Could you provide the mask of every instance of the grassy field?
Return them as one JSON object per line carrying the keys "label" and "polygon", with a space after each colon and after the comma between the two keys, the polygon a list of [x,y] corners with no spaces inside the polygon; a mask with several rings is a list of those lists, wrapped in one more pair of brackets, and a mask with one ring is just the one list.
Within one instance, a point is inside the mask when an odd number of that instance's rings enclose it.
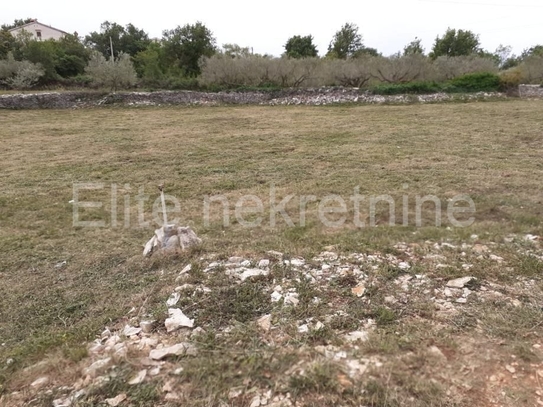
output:
{"label": "grassy field", "polygon": [[[124,319],[131,308],[144,306],[159,319],[164,319],[164,301],[175,286],[175,274],[189,262],[197,264],[210,255],[222,260],[231,256],[265,257],[268,250],[309,259],[330,246],[339,253],[392,253],[397,242],[421,245],[435,242],[496,244],[496,250],[508,267],[487,262],[469,271],[481,281],[510,285],[519,275],[536,281],[529,295],[540,295],[542,263],[524,254],[522,244],[502,245],[508,235],[543,235],[543,105],[541,101],[510,101],[486,103],[392,106],[156,108],[19,111],[0,111],[1,161],[0,218],[0,394],[8,394],[28,386],[26,368],[47,357],[59,381],[87,356],[86,343],[108,326]],[[433,332],[431,316],[424,320],[422,305],[415,314],[387,308],[377,296],[370,314],[382,323],[369,343],[359,351],[403,361],[388,375],[378,375],[347,390],[329,378],[338,376],[334,366],[323,364],[288,382],[285,388],[308,405],[336,405],[339,399],[347,405],[492,405],[477,391],[455,400],[435,388],[445,373],[433,372],[413,346],[405,346],[405,338],[427,345],[447,342],[452,350],[464,341],[473,342],[473,352],[492,342],[501,356],[520,349],[532,371],[543,363],[530,344],[542,333],[540,308],[502,309],[493,314],[487,307],[467,309],[448,331]],[[258,385],[269,384],[306,352],[307,340],[289,342],[294,348],[274,361],[252,355],[240,361],[240,342],[252,336],[250,318],[237,318],[244,327],[236,336],[221,343],[210,334],[204,346],[221,355],[190,361],[185,369],[193,374],[186,380],[201,389],[192,393],[192,405],[217,405],[227,389],[249,377],[259,377]],[[165,182],[166,192],[181,201],[180,223],[192,226],[205,243],[197,251],[168,258],[141,259],[142,245],[153,235],[152,203],[158,196],[157,184]],[[396,226],[389,225],[387,204],[377,204],[376,227],[369,227],[369,201],[361,204],[362,229],[353,223],[355,213],[349,198],[357,185],[362,196],[390,195],[396,201]],[[103,183],[103,190],[81,190],[79,200],[104,202],[102,208],[81,209],[81,220],[104,220],[106,228],[73,227],[73,184],[82,182]],[[325,227],[316,215],[319,201],[329,194],[341,195],[347,203],[346,223],[340,227]],[[264,202],[262,226],[248,229],[234,219],[235,202],[244,195],[255,195]],[[447,201],[459,194],[468,194],[475,203],[474,223],[469,227],[453,228],[446,216]],[[415,226],[415,197],[432,194],[442,201],[443,223],[439,228],[432,224],[435,214],[432,204],[422,206],[422,227]],[[286,207],[295,225],[291,227],[278,214],[276,226],[270,226],[270,187],[274,185],[277,202],[291,193],[296,195]],[[204,223],[204,197],[221,194],[229,200],[232,224],[224,226],[220,205],[212,204],[209,224]],[[522,392],[525,382],[518,382],[505,397],[513,405],[532,405],[535,395]],[[458,253],[452,253],[452,269],[417,270],[439,278],[463,276]],[[244,302],[242,294],[225,291],[224,307],[252,307],[259,296]],[[141,187],[150,199],[143,204],[148,227],[139,227],[137,194]],[[241,375],[212,380],[211,370],[229,369],[228,361],[234,361]],[[299,196],[315,194],[317,201],[307,203],[306,226],[300,226]],[[143,405],[157,404],[152,386],[133,396]],[[117,186],[117,226],[112,228],[112,184]],[[402,197],[408,195],[410,224],[402,226]],[[335,296],[348,296],[351,282],[341,280],[336,286]],[[334,335],[310,340],[309,345],[337,343]],[[410,382],[414,372],[426,371],[425,382]],[[489,372],[473,379],[472,390],[488,379]],[[114,396],[115,388],[109,387],[92,400]],[[208,285],[225,286],[224,278],[216,276]],[[496,334],[495,327],[504,327],[504,320],[514,324]],[[271,352],[272,343],[254,345]],[[218,329],[220,324],[209,317],[211,327]],[[215,315],[221,315],[220,298]],[[404,361],[406,353],[417,360]],[[474,321],[484,321],[482,331]],[[250,400],[228,405],[248,405]]]}

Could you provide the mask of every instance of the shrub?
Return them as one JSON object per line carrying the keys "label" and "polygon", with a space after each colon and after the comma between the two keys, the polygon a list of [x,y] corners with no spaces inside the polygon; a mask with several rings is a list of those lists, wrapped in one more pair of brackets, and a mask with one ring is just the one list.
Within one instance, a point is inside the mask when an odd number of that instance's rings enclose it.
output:
{"label": "shrub", "polygon": [[501,83],[499,76],[493,73],[472,73],[474,74],[469,74],[458,77],[451,80],[445,85],[449,92],[469,92],[492,91],[499,91]]}
{"label": "shrub", "polygon": [[376,86],[372,88],[372,93],[376,94],[385,95],[410,94],[428,94],[435,93],[443,91],[443,87],[439,84],[435,82],[409,82],[411,83],[397,84],[381,84]]}
{"label": "shrub", "polygon": [[543,56],[533,55],[528,57],[520,64],[520,68],[522,73],[522,80],[528,83],[539,84],[543,83]]}
{"label": "shrub", "polygon": [[469,56],[447,57],[444,56],[439,57],[433,62],[434,74],[433,79],[439,82],[449,80],[459,76],[465,75],[471,73],[480,73],[484,72],[497,73],[498,69],[496,62],[494,60],[474,55]]}
{"label": "shrub", "polygon": [[137,78],[135,70],[128,54],[120,54],[119,58],[115,60],[106,60],[104,56],[98,52],[94,52],[85,71],[92,79],[96,85],[109,87],[113,92],[122,87],[130,87],[136,84]]}
{"label": "shrub", "polygon": [[44,71],[40,65],[32,63],[28,61],[16,61],[11,53],[8,53],[6,60],[0,60],[0,82],[13,89],[26,89],[30,88],[36,84],[44,74]]}
{"label": "shrub", "polygon": [[516,91],[521,83],[523,79],[523,75],[522,71],[519,67],[515,67],[505,71],[500,74],[501,88],[507,92]]}
{"label": "shrub", "polygon": [[372,67],[372,75],[379,80],[388,83],[402,83],[411,82],[417,80],[424,80],[428,78],[432,70],[432,66],[428,58],[420,54],[411,54],[404,56],[394,56],[386,58],[383,57],[375,58]]}

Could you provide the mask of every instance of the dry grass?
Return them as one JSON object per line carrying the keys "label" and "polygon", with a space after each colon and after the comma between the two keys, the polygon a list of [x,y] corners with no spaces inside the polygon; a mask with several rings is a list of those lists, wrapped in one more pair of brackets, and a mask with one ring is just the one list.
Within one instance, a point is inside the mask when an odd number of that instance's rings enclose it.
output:
{"label": "dry grass", "polygon": [[[165,181],[167,192],[182,201],[182,223],[192,225],[205,242],[200,252],[186,255],[195,259],[205,252],[225,256],[277,250],[286,253],[310,256],[328,245],[336,245],[339,251],[388,250],[397,241],[420,242],[430,239],[461,242],[477,233],[484,241],[501,241],[508,233],[530,233],[543,235],[542,218],[543,141],[541,131],[543,120],[540,100],[462,104],[395,106],[156,108],[31,111],[3,111],[0,116],[1,161],[0,208],[0,333],[0,392],[24,367],[41,359],[46,354],[57,350],[75,361],[84,356],[80,346],[107,325],[145,302],[148,308],[163,312],[159,305],[171,289],[158,279],[158,269],[173,274],[186,264],[187,258],[141,260],[142,245],[152,234],[153,227],[137,228],[136,193],[141,186],[152,197],[145,207],[148,218],[158,183]],[[409,193],[413,216],[415,195],[435,194],[444,200],[463,192],[473,197],[477,208],[475,225],[464,229],[431,226],[432,207],[424,208],[425,227],[388,227],[385,207],[378,210],[378,227],[358,229],[352,224],[353,212],[349,206],[349,221],[343,228],[327,229],[316,218],[316,204],[310,204],[306,227],[289,228],[280,218],[276,227],[244,228],[235,222],[226,228],[221,225],[219,207],[214,207],[211,226],[203,225],[203,196],[223,193],[229,199],[232,210],[237,199],[247,193],[263,198],[267,217],[270,184],[277,187],[277,200],[289,194],[324,196],[333,192],[348,199],[357,185],[363,195],[391,194],[399,207],[402,194]],[[104,201],[104,208],[83,213],[86,219],[99,218],[109,223],[110,183],[119,184],[118,228],[73,228],[72,223],[72,184],[76,182],[104,182],[107,189],[83,194],[82,199]],[[318,388],[327,369],[297,384],[300,390]],[[123,228],[123,194],[130,194],[131,228]],[[504,273],[496,267],[474,271],[479,276]],[[538,264],[526,264],[521,274],[536,275]],[[423,383],[425,394],[439,393],[431,383]],[[225,288],[224,296],[233,302],[237,294]],[[296,223],[297,200],[288,210]],[[376,398],[382,390],[377,384],[372,389]],[[394,316],[382,315],[383,322],[393,321]],[[60,269],[54,266],[65,259],[68,263]],[[13,358],[16,362],[5,368],[7,358]],[[496,318],[484,319],[491,326]]]}

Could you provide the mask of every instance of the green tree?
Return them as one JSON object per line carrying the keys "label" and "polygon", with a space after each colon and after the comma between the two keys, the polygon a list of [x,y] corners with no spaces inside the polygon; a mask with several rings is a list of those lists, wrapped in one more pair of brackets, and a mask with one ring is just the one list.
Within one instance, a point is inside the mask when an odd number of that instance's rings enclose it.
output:
{"label": "green tree", "polygon": [[369,47],[363,46],[353,54],[353,58],[358,58],[366,56],[372,56],[376,57],[381,56],[381,54],[377,49]]}
{"label": "green tree", "polygon": [[226,56],[233,58],[244,58],[248,57],[252,55],[252,53],[249,47],[242,47],[237,44],[223,44],[222,46],[222,50],[221,52]]}
{"label": "green tree", "polygon": [[403,51],[403,55],[406,56],[414,54],[419,54],[424,55],[424,48],[422,47],[421,40],[416,37],[415,38],[415,39],[405,46]]}
{"label": "green tree", "polygon": [[134,66],[139,77],[149,81],[156,81],[161,79],[164,74],[164,68],[162,63],[163,59],[163,50],[160,44],[153,41],[146,49],[140,52],[133,58],[134,62]]}
{"label": "green tree", "polygon": [[0,29],[7,31],[20,26],[25,25],[29,23],[34,21],[36,19],[31,18],[28,18],[24,19],[15,19],[13,23],[11,24],[5,24],[1,25]]}
{"label": "green tree", "polygon": [[524,59],[530,56],[543,56],[543,45],[536,45],[534,46],[524,50],[521,55],[521,59]]}
{"label": "green tree", "polygon": [[347,23],[338,31],[337,31],[328,47],[327,57],[345,59],[352,57],[363,48],[362,37],[359,33],[359,27],[355,24]]}
{"label": "green tree", "polygon": [[105,21],[101,26],[100,32],[92,32],[86,36],[84,41],[87,46],[101,53],[108,59],[111,55],[111,44],[113,44],[113,54],[116,59],[122,52],[133,56],[147,48],[151,41],[145,31],[137,28],[132,23],[124,27],[116,23],[112,23]]}
{"label": "green tree", "polygon": [[3,59],[7,57],[7,54],[13,50],[15,45],[15,39],[9,31],[5,30],[1,29],[3,30],[0,30],[0,59]]}
{"label": "green tree", "polygon": [[457,30],[448,28],[443,37],[437,37],[433,46],[430,56],[433,60],[441,56],[453,57],[458,56],[462,56],[480,53],[481,51],[478,35],[468,30]]}
{"label": "green tree", "polygon": [[58,62],[57,45],[56,41],[51,39],[52,40],[41,41],[31,40],[21,48],[22,58],[20,59],[29,61],[35,64],[39,64],[43,69],[44,72],[43,81],[54,81],[58,79],[58,75],[56,69]]}
{"label": "green tree", "polygon": [[56,51],[57,57],[55,69],[60,76],[65,78],[69,77],[73,77],[84,73],[87,64],[90,57],[90,52],[81,42],[76,33],[72,35],[66,35],[56,42]]}
{"label": "green tree", "polygon": [[165,54],[169,60],[171,67],[178,70],[184,75],[190,77],[197,77],[200,73],[200,69],[199,62],[202,57],[211,57],[216,51],[216,42],[211,31],[205,25],[197,21],[194,25],[188,24],[182,27],[179,26],[172,30],[165,30],[163,33],[163,43]]}
{"label": "green tree", "polygon": [[296,35],[288,39],[288,40],[284,47],[285,49],[285,56],[293,58],[299,58],[318,57],[318,51],[316,47],[313,43],[313,36],[309,35],[303,36]]}

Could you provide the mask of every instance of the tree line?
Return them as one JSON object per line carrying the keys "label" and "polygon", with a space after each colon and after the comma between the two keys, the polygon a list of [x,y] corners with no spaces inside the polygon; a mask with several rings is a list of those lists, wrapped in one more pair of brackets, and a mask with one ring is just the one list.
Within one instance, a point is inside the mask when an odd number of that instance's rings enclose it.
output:
{"label": "tree line", "polygon": [[473,73],[496,73],[500,70],[506,80],[512,82],[524,80],[535,82],[542,82],[543,45],[536,45],[523,51],[521,55],[512,55],[511,47],[503,46],[492,52],[482,49],[479,36],[468,30],[447,29],[443,35],[437,36],[429,53],[422,47],[421,40],[416,38],[395,54],[385,57],[377,49],[365,46],[357,24],[345,23],[334,35],[324,56],[320,57],[312,35],[293,35],[284,43],[284,54],[280,57],[254,54],[250,48],[234,44],[225,44],[219,47],[212,31],[200,22],[164,30],[160,39],[152,39],[147,32],[131,24],[124,26],[107,21],[102,24],[99,30],[82,37],[75,33],[56,40],[36,41],[27,31],[13,37],[9,30],[27,23],[32,19],[22,19],[0,27],[0,86],[18,89],[29,88],[33,86],[103,86],[115,89],[136,86],[177,89],[205,87],[274,86],[311,86],[336,85],[361,87],[377,83],[403,83],[415,81],[447,81],[457,76]]}

